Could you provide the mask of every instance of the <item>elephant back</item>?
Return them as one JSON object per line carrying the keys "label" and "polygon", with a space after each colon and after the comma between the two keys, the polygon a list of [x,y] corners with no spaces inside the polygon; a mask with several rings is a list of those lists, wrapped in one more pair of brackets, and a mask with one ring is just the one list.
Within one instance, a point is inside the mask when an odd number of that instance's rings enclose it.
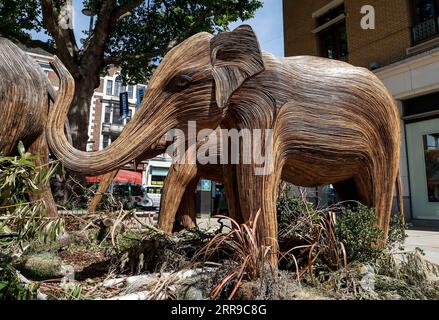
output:
{"label": "elephant back", "polygon": [[48,100],[47,81],[46,76],[38,64],[16,45],[7,39],[0,37],[0,153],[7,155],[15,152],[18,141],[23,141],[27,149],[37,137],[42,134],[48,111]]}

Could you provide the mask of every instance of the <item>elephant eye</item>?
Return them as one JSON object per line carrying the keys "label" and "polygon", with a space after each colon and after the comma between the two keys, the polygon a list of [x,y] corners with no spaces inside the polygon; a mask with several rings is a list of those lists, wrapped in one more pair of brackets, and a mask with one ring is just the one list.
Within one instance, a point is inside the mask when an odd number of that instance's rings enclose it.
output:
{"label": "elephant eye", "polygon": [[174,93],[181,91],[189,86],[193,81],[193,79],[191,75],[193,73],[184,71],[177,73],[175,76],[170,79],[165,88],[165,90]]}
{"label": "elephant eye", "polygon": [[187,86],[191,83],[192,79],[190,76],[186,75],[180,75],[176,77],[175,81],[175,85],[178,87],[182,88]]}

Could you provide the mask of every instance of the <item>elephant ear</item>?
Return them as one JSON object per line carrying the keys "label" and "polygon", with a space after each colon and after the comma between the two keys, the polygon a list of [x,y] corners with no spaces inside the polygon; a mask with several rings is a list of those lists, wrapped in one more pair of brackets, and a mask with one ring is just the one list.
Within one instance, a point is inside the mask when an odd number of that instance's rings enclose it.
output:
{"label": "elephant ear", "polygon": [[216,90],[216,101],[219,107],[222,108],[227,105],[232,94],[248,79],[264,70],[264,65],[261,52],[257,38],[252,28],[247,25],[242,25],[231,32],[221,33],[211,39],[210,46],[210,53]]}

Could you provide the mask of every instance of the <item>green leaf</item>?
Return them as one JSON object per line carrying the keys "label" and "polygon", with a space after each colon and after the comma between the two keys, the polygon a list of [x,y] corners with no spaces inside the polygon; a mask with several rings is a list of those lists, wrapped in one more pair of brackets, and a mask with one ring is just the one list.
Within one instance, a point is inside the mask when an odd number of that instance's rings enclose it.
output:
{"label": "green leaf", "polygon": [[8,286],[8,282],[2,281],[0,281],[0,291],[6,287]]}

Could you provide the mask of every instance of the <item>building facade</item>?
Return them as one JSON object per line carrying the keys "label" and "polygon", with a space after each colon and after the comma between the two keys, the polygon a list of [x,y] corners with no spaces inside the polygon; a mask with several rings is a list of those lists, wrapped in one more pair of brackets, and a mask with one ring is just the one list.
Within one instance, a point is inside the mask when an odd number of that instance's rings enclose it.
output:
{"label": "building facade", "polygon": [[[285,56],[306,55],[319,56],[346,61],[354,65],[371,69],[382,80],[396,100],[400,111],[402,132],[401,151],[401,174],[403,182],[405,213],[407,219],[420,226],[439,226],[439,0],[283,0]],[[363,19],[367,19],[368,27],[364,28]]]}
{"label": "building facade", "polygon": [[[90,105],[90,112],[88,132],[89,139],[87,146],[87,151],[94,151],[101,150],[112,143],[120,134],[127,123],[135,113],[140,103],[142,91],[146,90],[146,85],[141,84],[124,86],[118,78],[119,72],[118,68],[110,68],[107,74],[100,78],[100,85],[94,92]],[[133,164],[126,165],[122,170],[135,171],[141,176],[142,185],[152,185],[161,186],[169,168],[171,166],[172,160],[170,156],[164,154],[151,159],[143,161],[134,168]],[[42,68],[55,88],[58,89],[59,81],[57,76],[50,65],[52,57],[43,51],[38,49],[27,52]],[[125,92],[128,94],[128,114],[123,118],[120,107],[119,94]]]}

